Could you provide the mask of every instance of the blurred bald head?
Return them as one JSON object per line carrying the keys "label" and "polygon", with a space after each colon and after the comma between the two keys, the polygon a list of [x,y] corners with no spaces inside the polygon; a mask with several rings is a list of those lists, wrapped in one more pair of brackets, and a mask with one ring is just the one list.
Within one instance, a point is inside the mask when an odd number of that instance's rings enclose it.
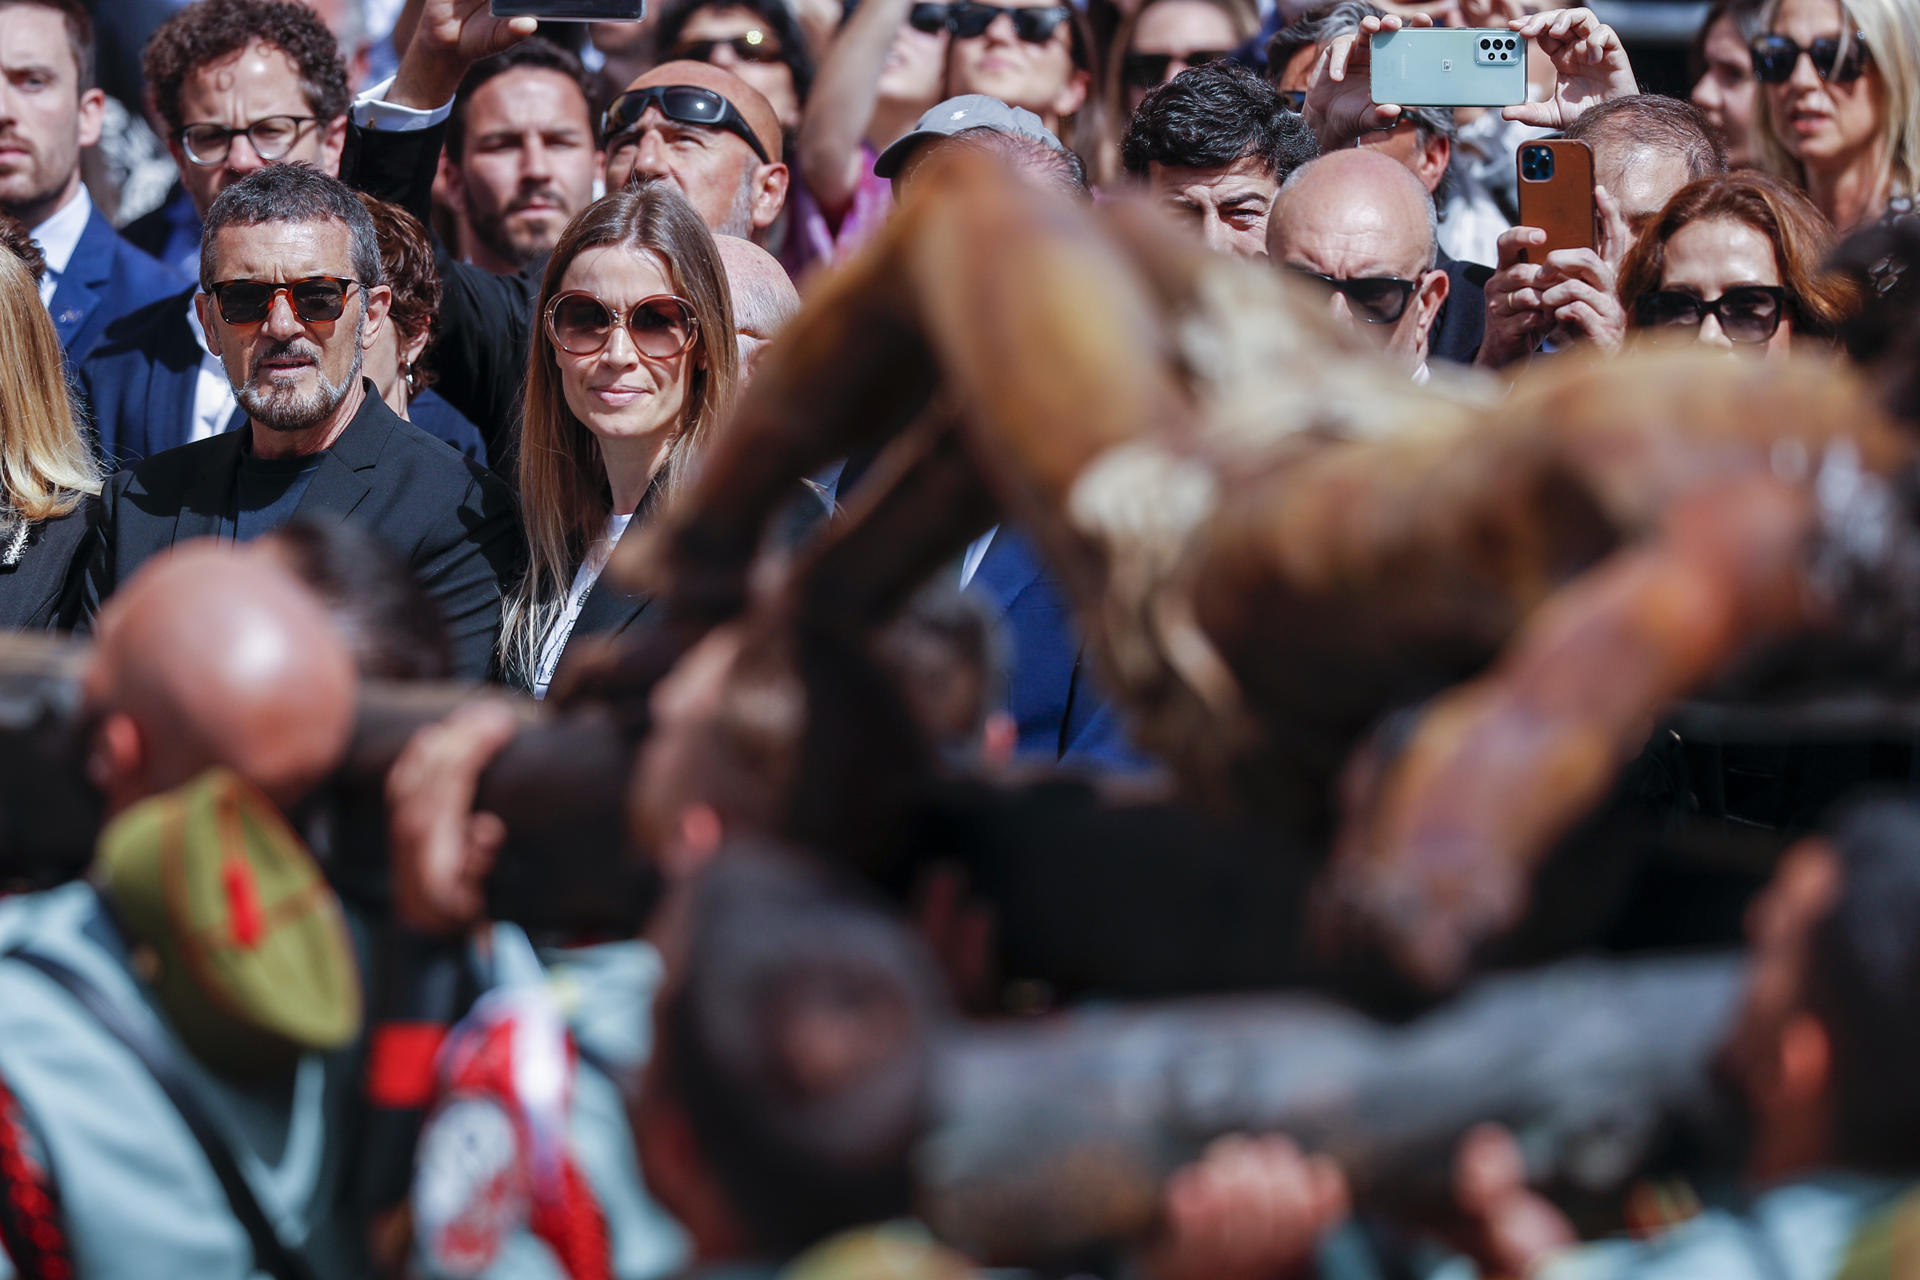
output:
{"label": "blurred bald head", "polygon": [[717,235],[716,244],[728,283],[733,305],[742,382],[750,378],[757,359],[771,339],[799,312],[800,298],[792,280],[776,258],[766,250],[740,237]]}
{"label": "blurred bald head", "polygon": [[[1437,218],[1430,194],[1420,180],[1400,162],[1372,148],[1331,152],[1299,167],[1284,183],[1270,210],[1267,235],[1269,254],[1275,265],[1340,282],[1387,279],[1413,283],[1414,289],[1383,287],[1368,294],[1333,291],[1329,303],[1336,317],[1374,336],[1412,372],[1425,362],[1429,330],[1447,296],[1447,274],[1437,269]],[[1404,303],[1404,309],[1394,313],[1394,303]]]}
{"label": "blurred bald head", "polygon": [[270,556],[210,540],[189,543],[150,562],[104,605],[95,624],[96,646],[86,683],[89,705],[99,721],[89,768],[113,812],[187,781],[215,764],[232,767],[285,808],[301,800],[339,762],[353,723],[356,677],[350,653],[319,601]]}

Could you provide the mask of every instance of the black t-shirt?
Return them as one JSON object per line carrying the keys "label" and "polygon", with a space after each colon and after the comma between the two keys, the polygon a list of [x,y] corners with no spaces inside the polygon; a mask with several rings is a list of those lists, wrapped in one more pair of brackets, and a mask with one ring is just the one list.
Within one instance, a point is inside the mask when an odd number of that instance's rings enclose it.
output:
{"label": "black t-shirt", "polygon": [[240,542],[249,541],[286,524],[291,518],[325,453],[273,459],[260,458],[249,450],[242,455],[237,473],[233,498],[221,521],[221,536]]}

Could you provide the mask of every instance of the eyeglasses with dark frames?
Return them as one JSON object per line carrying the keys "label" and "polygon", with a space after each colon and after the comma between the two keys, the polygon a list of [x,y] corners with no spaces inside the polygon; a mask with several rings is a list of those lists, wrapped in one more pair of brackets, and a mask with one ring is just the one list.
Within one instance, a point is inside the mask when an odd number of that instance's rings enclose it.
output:
{"label": "eyeglasses with dark frames", "polygon": [[648,109],[656,106],[667,119],[679,124],[718,129],[735,135],[745,141],[763,163],[772,163],[765,147],[733,104],[717,92],[696,86],[682,85],[656,86],[625,91],[614,99],[603,116],[602,138],[608,151],[616,150],[614,143],[636,129]]}
{"label": "eyeglasses with dark frames", "polygon": [[191,162],[202,167],[211,167],[227,162],[234,137],[245,135],[258,158],[269,162],[284,158],[296,144],[305,126],[318,121],[314,116],[277,115],[259,118],[243,128],[235,129],[211,123],[190,124],[178,130],[175,136]]}
{"label": "eyeglasses with dark frames", "polygon": [[1753,39],[1750,50],[1755,78],[1765,83],[1782,84],[1790,80],[1801,56],[1809,56],[1820,80],[1837,83],[1851,83],[1863,74],[1870,59],[1870,53],[1864,33],[1856,30],[1850,37],[1830,36],[1816,38],[1804,47],[1790,37],[1773,32]]}
{"label": "eyeglasses with dark frames", "polygon": [[347,294],[354,287],[366,287],[362,282],[340,277],[317,276],[281,282],[240,279],[215,282],[207,290],[214,298],[222,320],[231,325],[253,325],[266,322],[277,296],[286,294],[294,314],[302,323],[323,323],[338,320],[343,313]]}
{"label": "eyeglasses with dark frames", "polygon": [[1288,265],[1287,270],[1299,278],[1317,283],[1329,291],[1342,294],[1357,317],[1369,324],[1394,324],[1401,319],[1418,285],[1416,281],[1392,276],[1349,278],[1334,277]]}
{"label": "eyeglasses with dark frames", "polygon": [[690,349],[698,338],[698,320],[690,303],[672,294],[646,296],[624,311],[614,308],[590,292],[577,290],[558,294],[547,306],[544,319],[549,336],[560,349],[577,356],[592,356],[606,347],[616,326],[625,326],[637,353],[656,360],[670,359]]}
{"label": "eyeglasses with dark frames", "polygon": [[982,36],[1002,13],[1010,16],[1016,36],[1026,43],[1043,44],[1050,40],[1061,25],[1069,20],[1072,10],[1066,5],[1021,8],[980,3],[976,0],[962,0],[950,6],[949,25],[954,36],[961,39],[974,39]]}
{"label": "eyeglasses with dark frames", "polygon": [[1636,305],[1636,319],[1641,328],[1700,328],[1707,316],[1713,316],[1728,339],[1737,344],[1763,344],[1772,338],[1792,305],[1791,295],[1781,286],[1742,285],[1727,289],[1717,298],[1709,300],[1684,290],[1662,290],[1643,295]]}

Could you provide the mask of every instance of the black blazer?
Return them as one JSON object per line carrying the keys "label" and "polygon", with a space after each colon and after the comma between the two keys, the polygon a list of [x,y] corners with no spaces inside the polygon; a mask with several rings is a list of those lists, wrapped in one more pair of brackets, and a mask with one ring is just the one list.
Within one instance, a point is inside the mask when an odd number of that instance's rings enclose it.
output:
{"label": "black blazer", "polygon": [[24,630],[72,628],[80,613],[83,574],[97,538],[98,500],[90,497],[69,514],[33,525],[22,558],[12,566],[0,565],[0,628]]}
{"label": "black blazer", "polygon": [[1484,286],[1494,272],[1492,267],[1453,259],[1442,252],[1437,255],[1437,266],[1450,276],[1449,295],[1435,321],[1429,337],[1429,355],[1431,359],[1465,365],[1472,364],[1484,339],[1486,306]]}
{"label": "black blazer", "polygon": [[[435,264],[444,289],[437,319],[433,363],[438,377],[433,389],[477,427],[485,437],[490,463],[504,474],[512,463],[533,329],[533,311],[544,261],[517,275],[501,276],[455,259],[435,236]],[[340,175],[342,181],[369,195],[408,209],[426,226],[432,227],[432,186],[446,128],[445,123],[422,130],[379,130],[350,124]]]}
{"label": "black blazer", "polygon": [[[499,630],[501,586],[517,575],[521,541],[512,499],[503,482],[416,426],[397,417],[363,379],[364,404],[329,450],[295,508],[295,516],[353,520],[396,550],[443,611],[458,674],[480,679],[488,673]],[[101,539],[85,578],[85,615],[91,618],[103,601],[149,557],[183,540],[217,535],[234,493],[237,470],[251,433],[238,430],[156,454],[109,479],[102,501]]]}

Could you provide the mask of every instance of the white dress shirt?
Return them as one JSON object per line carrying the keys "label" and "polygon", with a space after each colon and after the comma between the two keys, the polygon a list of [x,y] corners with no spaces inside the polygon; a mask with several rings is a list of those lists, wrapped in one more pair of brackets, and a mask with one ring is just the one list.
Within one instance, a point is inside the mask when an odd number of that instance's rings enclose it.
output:
{"label": "white dress shirt", "polygon": [[93,204],[83,183],[72,198],[58,210],[30,231],[30,236],[39,247],[47,268],[39,286],[40,295],[43,305],[49,306],[91,215]]}
{"label": "white dress shirt", "polygon": [[205,333],[196,310],[193,297],[188,298],[186,320],[203,353],[196,380],[189,441],[199,441],[223,432],[237,407],[237,400],[222,363],[209,349]]}
{"label": "white dress shirt", "polygon": [[429,128],[448,119],[451,113],[452,101],[432,110],[421,110],[391,103],[386,100],[395,78],[390,76],[357,96],[352,106],[351,115],[353,123],[362,127],[393,131],[411,131]]}

